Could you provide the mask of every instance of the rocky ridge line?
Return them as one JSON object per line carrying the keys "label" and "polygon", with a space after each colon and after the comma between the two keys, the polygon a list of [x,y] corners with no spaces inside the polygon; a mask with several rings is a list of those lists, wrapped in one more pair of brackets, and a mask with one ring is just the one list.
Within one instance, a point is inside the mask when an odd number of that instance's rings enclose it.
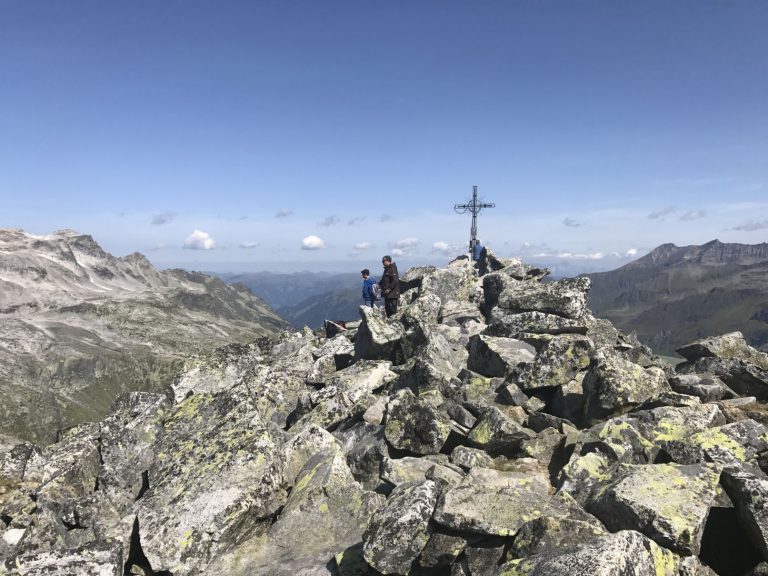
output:
{"label": "rocky ridge line", "polygon": [[25,442],[0,455],[0,553],[6,574],[340,575],[396,574],[470,576],[687,576],[760,574],[768,560],[768,519],[763,511],[768,493],[768,417],[762,403],[768,383],[768,357],[747,346],[739,333],[710,338],[680,349],[688,360],[676,370],[585,308],[588,278],[540,283],[547,271],[490,255],[476,270],[463,258],[445,268],[413,268],[402,278],[401,312],[387,320],[379,310],[360,307],[361,321],[341,326],[329,322],[323,335],[306,330],[269,341],[221,349],[214,357],[191,360],[169,395],[133,393],[120,396],[106,420],[70,429],[57,444],[42,448]]}

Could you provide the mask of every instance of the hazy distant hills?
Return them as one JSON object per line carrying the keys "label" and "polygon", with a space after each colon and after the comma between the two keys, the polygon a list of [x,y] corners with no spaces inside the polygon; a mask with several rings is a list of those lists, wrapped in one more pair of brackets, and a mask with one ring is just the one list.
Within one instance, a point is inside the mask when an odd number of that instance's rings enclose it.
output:
{"label": "hazy distant hills", "polygon": [[237,274],[224,274],[218,275],[227,282],[237,282],[246,286],[270,305],[285,319],[298,329],[306,325],[314,328],[321,327],[325,319],[335,319],[346,320],[359,319],[358,307],[362,302],[362,280],[359,272],[350,273],[304,272],[285,274],[266,272]]}
{"label": "hazy distant hills", "polygon": [[672,244],[661,245],[645,256],[614,271],[588,274],[593,283],[589,296],[589,306],[596,315],[610,320],[624,331],[635,331],[640,340],[660,352],[669,352],[686,343],[705,336],[740,330],[753,346],[768,348],[768,243],[751,245],[719,242],[714,240],[703,245],[679,247]]}
{"label": "hazy distant hills", "polygon": [[1,434],[44,442],[52,440],[55,430],[83,421],[101,419],[118,393],[127,390],[156,390],[168,385],[186,357],[234,342],[245,342],[286,329],[288,325],[264,302],[242,286],[230,286],[215,277],[180,270],[158,271],[141,253],[117,258],[103,251],[92,237],[65,230],[46,236],[34,236],[14,229],[0,229],[0,430]]}

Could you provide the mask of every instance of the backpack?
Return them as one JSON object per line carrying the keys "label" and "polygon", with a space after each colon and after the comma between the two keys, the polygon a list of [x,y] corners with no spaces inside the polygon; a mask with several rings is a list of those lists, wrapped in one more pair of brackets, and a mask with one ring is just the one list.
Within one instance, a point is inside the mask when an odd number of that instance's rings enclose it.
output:
{"label": "backpack", "polygon": [[371,287],[371,292],[372,300],[380,300],[382,297],[382,291],[380,286],[378,283],[374,283]]}

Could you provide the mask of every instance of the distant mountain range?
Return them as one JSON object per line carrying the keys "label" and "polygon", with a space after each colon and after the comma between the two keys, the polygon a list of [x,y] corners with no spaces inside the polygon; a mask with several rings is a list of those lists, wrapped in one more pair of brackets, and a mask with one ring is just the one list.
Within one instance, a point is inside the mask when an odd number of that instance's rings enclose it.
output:
{"label": "distant mountain range", "polygon": [[246,286],[275,309],[278,314],[298,329],[306,326],[317,328],[323,325],[325,319],[359,319],[358,307],[362,302],[362,280],[359,272],[350,273],[304,272],[285,274],[266,272],[218,275],[227,282],[236,282]]}
{"label": "distant mountain range", "polygon": [[713,334],[720,334],[737,330],[742,332],[750,343],[765,350],[768,346],[768,243],[751,245],[721,242],[714,240],[705,244],[680,247],[673,244],[663,244],[644,256],[614,271],[588,274],[592,281],[588,304],[596,316],[607,318],[623,331],[635,331],[639,339],[659,353],[668,353],[688,342]]}
{"label": "distant mountain range", "polygon": [[43,442],[53,441],[56,430],[88,420],[97,420],[106,414],[117,393],[128,390],[159,390],[170,384],[185,358],[226,344],[251,341],[261,336],[274,334],[289,326],[267,304],[241,285],[229,286],[219,279],[181,270],[159,271],[139,252],[119,259],[107,253],[89,236],[65,229],[47,236],[34,236],[15,229],[0,229],[0,430],[0,434]]}

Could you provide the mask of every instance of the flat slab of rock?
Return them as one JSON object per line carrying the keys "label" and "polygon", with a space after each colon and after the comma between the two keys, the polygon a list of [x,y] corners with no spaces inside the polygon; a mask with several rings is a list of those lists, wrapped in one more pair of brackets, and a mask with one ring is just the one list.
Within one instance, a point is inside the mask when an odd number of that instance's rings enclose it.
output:
{"label": "flat slab of rock", "polygon": [[469,347],[469,357],[466,365],[471,370],[486,377],[506,377],[518,364],[532,362],[537,352],[531,345],[519,340],[508,338],[477,335],[470,338]]}
{"label": "flat slab of rock", "polygon": [[[542,283],[526,281],[516,281],[508,277],[503,277],[503,287],[498,296],[497,307],[514,312],[522,312],[535,311],[562,316],[566,318],[577,319],[583,316],[586,312],[586,296],[591,284],[590,279],[585,277],[572,279],[568,279],[547,283]],[[489,280],[496,273],[484,276],[484,286]],[[486,299],[486,305],[490,304]]]}
{"label": "flat slab of rock", "polygon": [[523,473],[507,472],[480,468],[473,468],[459,486],[451,488],[441,497],[435,512],[434,520],[443,526],[458,531],[497,536],[512,536],[527,522],[546,513],[548,504],[550,500],[548,479]]}
{"label": "flat slab of rock", "polygon": [[533,432],[509,418],[496,407],[491,407],[480,417],[468,436],[469,440],[478,447],[493,455],[512,456],[524,440],[531,439],[536,436]]}
{"label": "flat slab of rock", "polygon": [[381,509],[375,513],[365,534],[363,553],[365,560],[375,569],[384,574],[408,574],[413,562],[419,555],[428,542],[431,532],[429,525],[439,493],[437,484],[430,479],[422,483],[407,484],[395,490]]}
{"label": "flat slab of rock", "polygon": [[614,478],[607,483],[600,486],[587,509],[601,520],[610,531],[636,530],[646,535],[664,547],[684,555],[698,555],[709,509],[716,497],[720,475],[720,467],[709,464],[682,465],[668,464],[649,465],[622,465]]}
{"label": "flat slab of rock", "polygon": [[680,560],[671,552],[659,546],[640,533],[633,531],[622,531],[598,537],[573,549],[562,551],[551,551],[506,563],[499,570],[496,576],[679,576]]}
{"label": "flat slab of rock", "polygon": [[535,311],[525,312],[511,312],[502,308],[496,307],[491,312],[488,319],[488,333],[495,336],[516,337],[523,333],[544,334],[587,334],[588,326],[581,321],[553,314]]}

